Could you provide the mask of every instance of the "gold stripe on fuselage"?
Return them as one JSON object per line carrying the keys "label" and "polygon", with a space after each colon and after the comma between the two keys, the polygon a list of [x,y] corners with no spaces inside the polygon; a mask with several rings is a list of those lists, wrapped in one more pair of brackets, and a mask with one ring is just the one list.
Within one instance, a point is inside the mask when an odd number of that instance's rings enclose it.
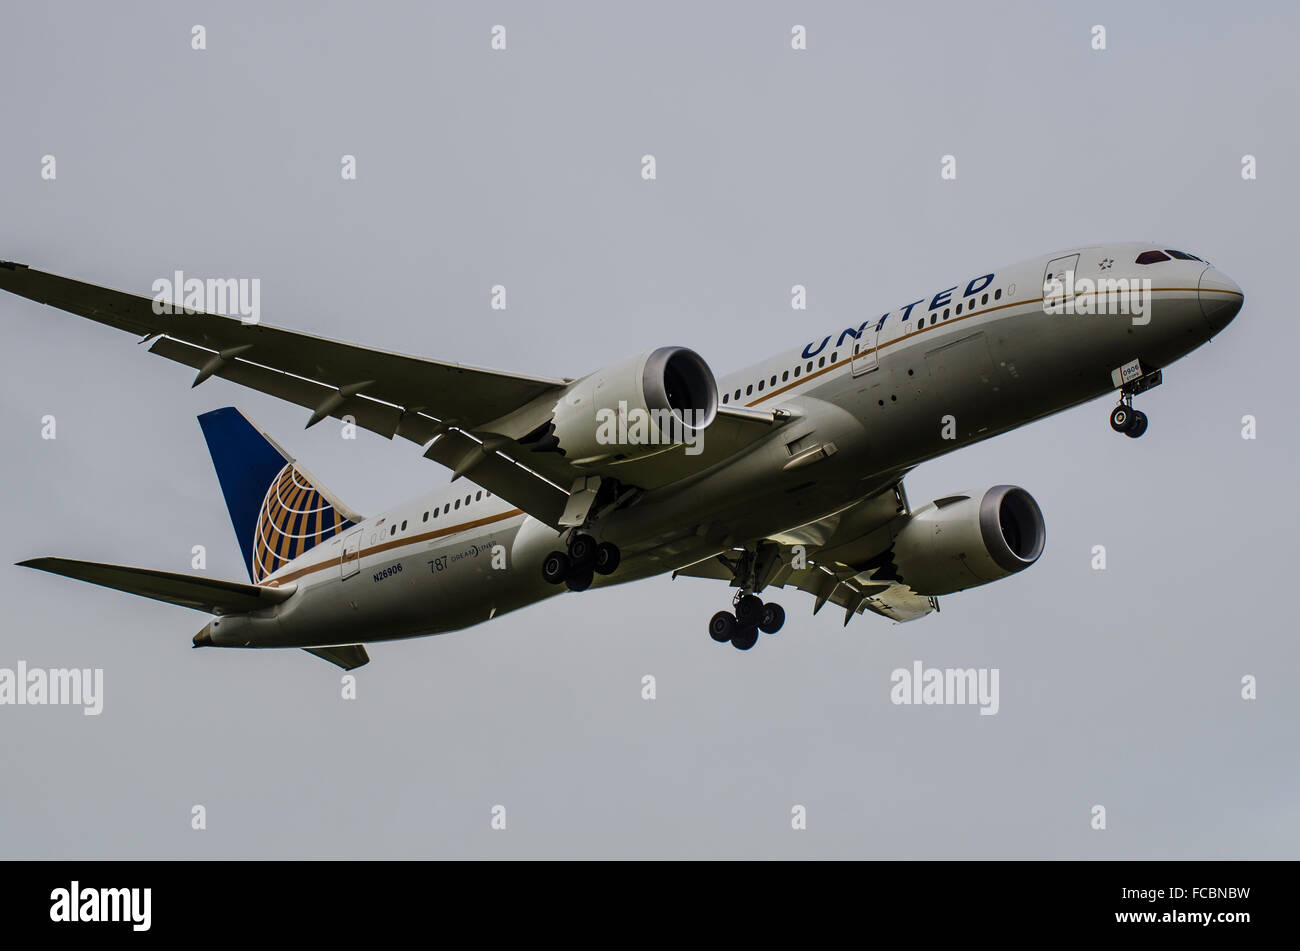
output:
{"label": "gold stripe on fuselage", "polygon": [[[376,554],[389,550],[451,535],[525,514],[521,509],[513,509],[507,511],[445,528],[408,537],[397,538],[360,550],[356,557],[358,561],[363,557]],[[298,569],[277,578],[268,580],[264,585],[273,587],[340,564],[338,559],[328,559],[319,563]]]}
{"label": "gold stripe on fuselage", "polygon": [[[974,317],[984,316],[1009,307],[1024,306],[1041,303],[1044,298],[1038,298],[1021,301],[1014,301],[952,317],[937,324],[918,329],[832,364],[808,374],[801,379],[790,383],[744,405],[751,407],[786,392],[834,370],[850,364],[855,360],[873,353],[877,353],[889,347],[904,341],[934,327],[949,326],[955,323]],[[1222,293],[1245,296],[1239,292],[1223,289],[1208,288],[1165,287],[1151,289],[1150,293],[1177,291],[1183,291],[1197,293]]]}

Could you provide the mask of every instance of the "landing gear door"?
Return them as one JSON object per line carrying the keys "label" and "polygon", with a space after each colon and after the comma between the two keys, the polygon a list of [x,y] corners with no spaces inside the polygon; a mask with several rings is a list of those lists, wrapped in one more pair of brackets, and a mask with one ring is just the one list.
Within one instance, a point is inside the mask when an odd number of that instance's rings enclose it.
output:
{"label": "landing gear door", "polygon": [[851,369],[853,377],[857,377],[877,369],[879,365],[877,350],[879,335],[878,330],[874,328],[864,329],[860,340],[855,341]]}
{"label": "landing gear door", "polygon": [[1071,296],[1080,255],[1076,253],[1051,260],[1046,266],[1043,279],[1043,299],[1045,309],[1063,305],[1067,297]]}
{"label": "landing gear door", "polygon": [[344,538],[341,559],[341,578],[346,579],[358,573],[360,565],[360,550],[362,531],[357,531]]}

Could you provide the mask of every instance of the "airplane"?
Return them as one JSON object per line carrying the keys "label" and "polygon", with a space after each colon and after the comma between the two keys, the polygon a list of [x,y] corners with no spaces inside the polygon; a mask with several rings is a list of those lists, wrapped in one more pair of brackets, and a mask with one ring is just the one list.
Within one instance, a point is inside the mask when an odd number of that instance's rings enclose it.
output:
{"label": "airplane", "polygon": [[560,593],[627,582],[665,573],[727,582],[732,606],[709,619],[710,638],[744,651],[784,626],[785,610],[763,594],[788,587],[812,594],[814,615],[828,602],[844,609],[844,624],[867,612],[901,623],[938,611],[938,598],[1021,572],[1040,558],[1046,538],[1042,511],[1029,492],[1010,483],[947,495],[912,509],[903,478],[920,463],[1107,394],[1117,397],[1109,424],[1128,438],[1140,437],[1149,424],[1133,397],[1162,382],[1164,369],[1226,328],[1243,306],[1243,291],[1224,273],[1194,254],[1143,241],[1081,247],[974,274],[888,310],[864,313],[752,367],[718,378],[704,359],[686,347],[666,346],[616,362],[576,380],[524,376],[371,349],[194,309],[170,313],[154,299],[91,285],[10,262],[0,262],[0,289],[136,334],[151,352],[197,370],[194,387],[215,376],[311,409],[308,428],[327,418],[413,443],[452,473],[450,486],[368,518],[350,509],[238,409],[226,407],[199,417],[249,576],[249,583],[48,556],[19,564],[214,615],[192,640],[195,647],[302,648],[349,671],[369,661],[364,644],[462,630]]}

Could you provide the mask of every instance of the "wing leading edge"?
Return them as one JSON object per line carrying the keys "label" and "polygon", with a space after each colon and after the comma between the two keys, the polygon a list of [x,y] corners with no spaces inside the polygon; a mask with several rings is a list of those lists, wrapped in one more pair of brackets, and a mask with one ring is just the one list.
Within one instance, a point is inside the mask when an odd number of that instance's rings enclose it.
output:
{"label": "wing leading edge", "polygon": [[461,436],[491,461],[474,467],[475,481],[536,517],[553,524],[567,502],[568,468],[560,459],[549,475],[539,465],[524,465],[501,454],[513,447],[527,460],[526,449],[507,439],[485,449],[474,430],[535,401],[554,399],[569,381],[523,376],[387,352],[215,314],[201,313],[155,313],[154,300],[44,272],[11,262],[0,262],[0,289],[136,335],[151,343],[150,352],[197,370],[194,386],[216,376],[313,410],[308,427],[325,418],[351,417],[357,425],[388,438],[398,435],[422,446],[447,435]]}

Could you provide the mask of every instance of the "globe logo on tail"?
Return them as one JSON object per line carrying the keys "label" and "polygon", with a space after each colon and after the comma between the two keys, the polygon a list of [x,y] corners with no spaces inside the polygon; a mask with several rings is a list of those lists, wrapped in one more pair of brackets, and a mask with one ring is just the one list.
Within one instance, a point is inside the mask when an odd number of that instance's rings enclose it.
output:
{"label": "globe logo on tail", "polygon": [[268,489],[260,510],[255,529],[253,569],[253,581],[259,584],[290,561],[354,524],[340,513],[291,461],[283,467]]}

